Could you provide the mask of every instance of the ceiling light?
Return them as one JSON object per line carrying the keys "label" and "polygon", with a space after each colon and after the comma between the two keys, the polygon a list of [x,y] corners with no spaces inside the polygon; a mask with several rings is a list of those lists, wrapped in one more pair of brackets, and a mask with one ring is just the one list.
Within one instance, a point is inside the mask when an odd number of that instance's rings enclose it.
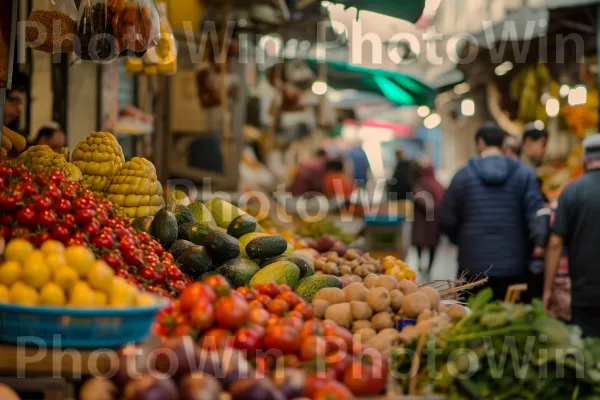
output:
{"label": "ceiling light", "polygon": [[559,96],[563,98],[567,97],[569,94],[570,90],[570,86],[565,84],[566,85],[562,85],[559,90]]}
{"label": "ceiling light", "polygon": [[320,96],[320,95],[324,95],[327,91],[328,87],[326,83],[321,81],[315,81],[312,86],[312,90],[314,94]]}
{"label": "ceiling light", "polygon": [[586,87],[582,85],[578,85],[570,90],[568,96],[568,104],[571,106],[575,106],[582,105],[586,104],[587,100],[587,91]]}
{"label": "ceiling light", "polygon": [[513,63],[509,61],[506,61],[496,67],[495,70],[496,75],[501,76],[505,75],[507,73],[513,69]]}
{"label": "ceiling light", "polygon": [[425,128],[429,129],[433,129],[440,125],[441,121],[441,117],[440,115],[436,113],[432,113],[426,118],[425,119],[423,123]]}
{"label": "ceiling light", "polygon": [[551,99],[548,99],[545,106],[547,115],[550,117],[557,117],[560,111],[560,104],[558,100],[554,98],[549,98]]}
{"label": "ceiling light", "polygon": [[475,115],[475,102],[471,99],[463,99],[461,103],[461,111],[462,115],[470,117],[474,115]]}
{"label": "ceiling light", "polygon": [[423,118],[427,117],[430,113],[431,111],[429,107],[427,106],[419,106],[417,110],[417,114],[422,118]]}
{"label": "ceiling light", "polygon": [[540,120],[536,120],[534,123],[534,127],[538,130],[542,130],[546,127],[545,126],[544,122]]}

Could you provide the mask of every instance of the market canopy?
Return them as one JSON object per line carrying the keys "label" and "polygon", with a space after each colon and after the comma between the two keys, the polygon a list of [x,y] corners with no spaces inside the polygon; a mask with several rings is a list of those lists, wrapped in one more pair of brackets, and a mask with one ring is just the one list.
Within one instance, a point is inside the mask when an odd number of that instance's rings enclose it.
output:
{"label": "market canopy", "polygon": [[[422,82],[410,76],[387,70],[367,68],[336,61],[326,61],[327,67],[327,85],[337,90],[342,90],[351,89],[359,91],[378,94],[384,97],[389,101],[397,105],[404,106],[426,105],[433,106],[436,90]],[[321,61],[310,59],[305,61],[314,72],[318,71]]]}
{"label": "market canopy", "polygon": [[344,0],[334,0],[333,3],[342,4],[347,8],[354,7],[360,10],[364,10],[386,15],[398,18],[412,22],[416,22],[421,16],[425,7],[425,0]]}

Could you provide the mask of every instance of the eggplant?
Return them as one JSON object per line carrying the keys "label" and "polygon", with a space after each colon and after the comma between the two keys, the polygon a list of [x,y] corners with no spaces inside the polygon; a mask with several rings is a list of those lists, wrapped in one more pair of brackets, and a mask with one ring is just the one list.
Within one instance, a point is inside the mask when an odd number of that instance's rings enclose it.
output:
{"label": "eggplant", "polygon": [[232,385],[230,389],[231,399],[234,400],[286,400],[285,396],[268,380],[262,379],[245,378],[239,380]]}
{"label": "eggplant", "polygon": [[167,339],[165,343],[156,350],[155,367],[158,372],[172,376],[177,379],[196,370],[199,363],[198,348],[190,336],[186,336]]}
{"label": "eggplant", "polygon": [[[115,384],[111,381],[105,378],[95,377],[86,381],[81,388],[79,396],[80,400],[118,400],[118,390]],[[8,397],[0,396],[1,399],[8,399]]]}
{"label": "eggplant", "polygon": [[125,388],[123,400],[178,400],[178,391],[174,382],[165,375],[144,373],[139,377],[130,381]]}
{"label": "eggplant", "polygon": [[222,389],[217,379],[210,375],[199,372],[195,372],[182,378],[179,385],[180,400],[219,400]]}
{"label": "eggplant", "polygon": [[274,382],[276,386],[288,400],[299,398],[305,396],[306,379],[306,375],[304,371],[299,369],[288,368],[274,374]]}

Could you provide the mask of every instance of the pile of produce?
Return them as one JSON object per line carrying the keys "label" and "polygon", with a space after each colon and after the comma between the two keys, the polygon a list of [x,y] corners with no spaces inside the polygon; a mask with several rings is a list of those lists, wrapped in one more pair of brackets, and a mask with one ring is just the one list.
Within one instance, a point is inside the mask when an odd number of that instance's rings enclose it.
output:
{"label": "pile of produce", "polygon": [[[332,321],[339,326],[350,328],[361,342],[380,351],[388,356],[398,340],[409,338],[414,334],[431,330],[448,325],[453,317],[464,317],[464,307],[459,305],[453,306],[451,311],[442,305],[439,292],[431,287],[419,288],[414,282],[406,280],[399,281],[393,276],[371,274],[362,282],[354,282],[342,288],[325,288],[317,291],[311,300],[317,317]],[[397,329],[397,322],[403,319],[415,320],[416,326],[407,327],[400,333]]]}
{"label": "pile of produce", "polygon": [[[547,315],[538,301],[532,305],[500,303],[490,303],[492,292],[488,289],[468,301],[472,312],[450,329],[444,329],[429,337],[429,332],[424,331],[405,347],[417,352],[398,352],[392,368],[406,378],[399,381],[400,387],[414,394],[438,393],[447,395],[449,399],[590,399],[597,399],[600,393],[600,344],[597,339],[582,339],[577,329],[570,330],[565,324]],[[407,357],[406,354],[417,354],[421,358]],[[414,379],[409,378],[412,363]],[[426,355],[435,353],[435,360]],[[428,354],[422,353],[425,346]]]}
{"label": "pile of produce", "polygon": [[54,152],[48,145],[37,145],[29,148],[19,156],[18,160],[33,172],[48,173],[54,170],[59,170],[63,172],[67,179],[78,182],[82,180],[82,174],[78,167],[71,163],[67,162],[65,155]]}
{"label": "pile of produce", "polygon": [[113,178],[118,174],[124,161],[124,157],[122,149],[113,135],[107,132],[93,132],[83,141],[79,142],[73,151],[72,156],[72,161],[81,171],[83,175],[83,183],[88,186],[93,190],[101,192],[105,191],[111,183]]}
{"label": "pile of produce", "polygon": [[[256,285],[253,289],[241,288],[234,291],[223,276],[212,275],[199,282],[194,283],[183,291],[179,300],[159,314],[156,330],[162,336],[176,338],[165,341],[165,348],[182,355],[182,341],[190,339],[177,337],[190,337],[203,350],[199,351],[188,348],[183,354],[197,355],[232,348],[244,355],[246,360],[243,370],[231,370],[219,377],[224,389],[230,391],[234,399],[264,398],[269,399],[291,399],[305,396],[316,399],[328,399],[324,392],[318,393],[322,388],[330,386],[339,391],[341,397],[330,397],[336,399],[351,399],[353,394],[363,396],[376,396],[384,390],[387,382],[387,367],[379,352],[367,348],[354,341],[349,330],[314,318],[313,306],[304,302],[288,285],[278,285],[273,282]],[[267,380],[263,383],[276,393],[255,397],[253,391],[255,375],[271,377],[275,385]],[[241,381],[248,392],[238,391]],[[177,376],[186,375],[191,370],[187,369]]]}
{"label": "pile of produce", "polygon": [[108,199],[115,204],[120,205],[130,218],[155,215],[162,207],[164,202],[162,185],[157,179],[156,170],[153,164],[144,158],[138,157],[134,157],[123,165],[117,176],[112,179],[112,182],[107,191],[109,194]]}
{"label": "pile of produce", "polygon": [[[331,250],[336,242],[340,242],[343,245],[348,245],[354,242],[357,238],[353,235],[345,232],[333,222],[329,220],[324,220],[316,222],[297,221],[295,224],[295,230],[297,235],[301,237],[314,240],[306,240],[307,247],[310,247],[322,252],[327,252]],[[328,237],[327,241],[320,242],[319,240],[324,236]],[[331,243],[331,248],[325,245]],[[329,238],[333,238],[333,244],[329,239]]]}
{"label": "pile of produce", "polygon": [[329,252],[321,255],[315,259],[314,263],[316,274],[324,273],[339,276],[345,281],[352,282],[362,282],[364,278],[372,274],[382,274],[385,270],[385,274],[394,276],[398,280],[416,280],[416,273],[406,265],[403,261],[399,260],[392,256],[388,256],[382,260],[375,259],[369,253],[363,254],[355,249],[349,249],[341,256],[335,251]]}
{"label": "pile of produce", "polygon": [[4,261],[0,266],[0,302],[30,306],[109,307],[122,307],[145,306],[155,303],[148,294],[143,294],[135,287],[119,276],[102,260],[96,260],[95,256],[89,248],[79,245],[66,247],[60,242],[51,239],[43,243],[40,250],[36,250],[31,243],[23,239],[16,239],[9,242],[4,252]]}
{"label": "pile of produce", "polygon": [[6,239],[21,238],[30,242],[36,247],[41,247],[44,242],[54,239],[68,246],[77,245],[89,246],[96,255],[104,260],[117,274],[138,287],[163,295],[175,296],[184,287],[189,279],[185,278],[175,263],[172,255],[146,233],[136,231],[130,226],[126,217],[114,207],[112,203],[97,193],[85,188],[79,183],[67,180],[62,172],[53,170],[50,174],[42,173],[30,173],[24,165],[10,162],[5,162],[0,165],[0,235]]}

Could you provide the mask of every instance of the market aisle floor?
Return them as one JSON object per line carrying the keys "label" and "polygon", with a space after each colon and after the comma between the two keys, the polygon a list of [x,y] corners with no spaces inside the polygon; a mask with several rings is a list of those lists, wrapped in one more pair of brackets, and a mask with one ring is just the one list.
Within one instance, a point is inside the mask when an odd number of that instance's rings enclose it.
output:
{"label": "market aisle floor", "polygon": [[[438,249],[429,281],[440,280],[456,279],[458,270],[457,255],[457,248],[449,243],[443,242]],[[413,268],[417,269],[417,254],[416,249],[411,246],[405,261]],[[418,282],[426,282],[428,279],[419,271]],[[425,253],[422,262],[426,266],[428,259],[427,253]]]}

